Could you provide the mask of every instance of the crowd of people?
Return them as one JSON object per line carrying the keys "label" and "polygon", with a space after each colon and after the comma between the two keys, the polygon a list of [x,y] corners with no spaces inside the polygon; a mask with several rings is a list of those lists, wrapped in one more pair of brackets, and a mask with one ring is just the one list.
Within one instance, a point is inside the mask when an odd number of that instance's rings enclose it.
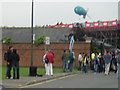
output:
{"label": "crowd of people", "polygon": [[[73,72],[74,68],[75,58],[75,53],[70,50],[64,50],[62,57],[63,67],[63,72],[69,72],[67,71]],[[87,54],[83,53],[83,54],[80,53],[78,57],[78,59],[79,65],[78,70],[81,70],[85,72],[86,73],[87,73],[90,65],[90,58]]]}
{"label": "crowd of people", "polygon": [[[89,57],[87,53],[86,55],[83,51],[83,53],[80,52],[78,56],[78,61],[79,65],[78,70],[82,71],[86,73],[89,71],[87,70],[93,70],[94,74],[103,72],[106,74],[104,75],[109,75],[110,71],[114,71],[112,72],[117,73],[117,78],[120,78],[120,52],[116,51],[112,52],[107,51],[103,54],[105,55],[101,55],[100,53],[98,54],[93,52]],[[74,68],[75,59],[75,55],[73,51],[72,53],[70,50],[64,50],[62,57],[63,67],[63,72],[68,72],[68,71],[72,72]]]}
{"label": "crowd of people", "polygon": [[[117,78],[120,78],[120,52],[118,51],[111,52],[107,51],[103,54],[105,55],[98,54],[93,52],[90,56],[87,54],[83,52],[83,53],[80,52],[78,56],[78,61],[77,61],[79,64],[78,70],[86,73],[89,71],[87,70],[93,70],[94,74],[103,72],[106,74],[104,75],[109,75],[110,71],[115,71],[113,72],[117,74]],[[19,77],[19,62],[20,58],[18,54],[16,49],[13,49],[13,48],[11,45],[8,50],[5,52],[4,57],[4,58],[7,63],[7,67],[6,76],[9,80],[11,77],[11,70],[13,67],[13,79],[19,79],[20,75]],[[63,72],[67,73],[68,72],[73,72],[74,70],[75,57],[75,53],[73,51],[69,50],[64,50],[61,58],[63,65]],[[53,76],[53,67],[54,59],[55,57],[53,52],[50,51],[52,50],[48,50],[43,57],[43,61],[45,66],[46,75],[49,76],[49,75]]]}
{"label": "crowd of people", "polygon": [[105,55],[103,55],[92,53],[91,56],[91,66],[95,73],[100,72],[105,72],[105,75],[109,75],[110,71],[114,71],[112,72],[117,73],[117,77],[119,78],[120,77],[119,72],[119,66],[120,62],[119,58],[120,60],[119,55],[120,52],[116,51],[112,52],[107,51],[103,54]]}

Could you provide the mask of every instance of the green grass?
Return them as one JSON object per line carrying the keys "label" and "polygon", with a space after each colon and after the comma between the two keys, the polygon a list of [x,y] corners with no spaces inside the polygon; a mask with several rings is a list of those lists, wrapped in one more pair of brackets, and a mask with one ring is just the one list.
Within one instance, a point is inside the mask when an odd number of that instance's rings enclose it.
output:
{"label": "green grass", "polygon": [[[29,76],[29,67],[20,67],[20,76]],[[0,79],[5,79],[6,77],[5,78],[6,74],[5,76],[6,72],[6,66],[0,66],[0,70],[2,67],[2,77],[0,74]],[[41,75],[45,75],[45,68],[42,68],[38,67],[37,70],[37,74],[39,75],[43,74]],[[53,72],[54,70],[54,73],[58,73],[62,72],[62,68],[54,68]],[[74,71],[77,71],[77,68],[75,68]],[[13,71],[12,69],[11,73],[11,75]]]}

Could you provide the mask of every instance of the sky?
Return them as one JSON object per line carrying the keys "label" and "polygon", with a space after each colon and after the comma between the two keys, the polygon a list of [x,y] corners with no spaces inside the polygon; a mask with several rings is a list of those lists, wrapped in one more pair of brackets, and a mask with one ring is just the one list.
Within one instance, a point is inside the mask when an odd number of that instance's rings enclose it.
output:
{"label": "sky", "polygon": [[[118,19],[118,1],[120,0],[34,0],[34,26],[50,25],[54,25],[58,22],[62,22],[66,24],[70,24],[72,23],[79,22],[79,23],[87,21],[92,22],[100,20],[101,21],[107,21],[114,20]],[[0,26],[11,26],[24,27],[31,26],[31,5],[32,7],[31,1],[33,0],[0,0]],[[84,19],[80,16],[76,14],[75,15],[74,8],[77,6],[82,6],[86,11],[88,8],[88,16],[92,17],[91,18],[87,17]]]}

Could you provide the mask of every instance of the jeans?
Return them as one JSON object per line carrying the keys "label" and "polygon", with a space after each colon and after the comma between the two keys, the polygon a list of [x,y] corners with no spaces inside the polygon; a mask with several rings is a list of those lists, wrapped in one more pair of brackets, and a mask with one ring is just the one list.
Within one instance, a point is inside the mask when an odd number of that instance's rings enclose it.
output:
{"label": "jeans", "polygon": [[63,64],[63,71],[68,72],[68,61],[64,61]]}
{"label": "jeans", "polygon": [[120,64],[116,65],[118,66],[117,71],[117,78],[120,79]]}
{"label": "jeans", "polygon": [[79,61],[79,65],[78,70],[82,70],[82,61]]}
{"label": "jeans", "polygon": [[84,67],[84,72],[87,73],[88,71],[88,65],[87,63]]}
{"label": "jeans", "polygon": [[98,72],[98,64],[94,64],[94,72]]}

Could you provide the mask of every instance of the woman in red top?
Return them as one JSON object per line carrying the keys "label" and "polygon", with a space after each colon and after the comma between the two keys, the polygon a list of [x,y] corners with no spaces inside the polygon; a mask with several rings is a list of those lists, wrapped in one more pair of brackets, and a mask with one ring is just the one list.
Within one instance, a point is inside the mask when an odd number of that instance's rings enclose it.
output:
{"label": "woman in red top", "polygon": [[47,54],[46,53],[46,57],[48,60],[48,69],[47,72],[48,70],[48,75],[53,75],[53,69],[54,57],[53,53],[49,50]]}

